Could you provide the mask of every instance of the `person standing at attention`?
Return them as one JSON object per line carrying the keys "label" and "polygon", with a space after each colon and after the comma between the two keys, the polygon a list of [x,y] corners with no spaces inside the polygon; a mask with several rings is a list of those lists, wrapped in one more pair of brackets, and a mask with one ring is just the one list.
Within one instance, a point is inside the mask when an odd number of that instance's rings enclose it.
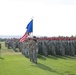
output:
{"label": "person standing at attention", "polygon": [[30,61],[36,63],[37,65],[37,60],[38,48],[37,38],[34,36],[33,35],[33,39],[32,37],[29,41],[29,55]]}

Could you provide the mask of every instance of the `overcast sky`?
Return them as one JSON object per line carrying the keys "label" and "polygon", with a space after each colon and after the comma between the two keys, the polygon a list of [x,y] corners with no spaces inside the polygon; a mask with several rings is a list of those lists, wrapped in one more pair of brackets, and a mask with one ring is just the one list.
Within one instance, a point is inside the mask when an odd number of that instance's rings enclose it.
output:
{"label": "overcast sky", "polygon": [[76,0],[0,0],[0,35],[23,35],[26,31],[26,27],[27,25],[30,21],[33,16],[33,35],[40,36],[67,36],[76,35]]}

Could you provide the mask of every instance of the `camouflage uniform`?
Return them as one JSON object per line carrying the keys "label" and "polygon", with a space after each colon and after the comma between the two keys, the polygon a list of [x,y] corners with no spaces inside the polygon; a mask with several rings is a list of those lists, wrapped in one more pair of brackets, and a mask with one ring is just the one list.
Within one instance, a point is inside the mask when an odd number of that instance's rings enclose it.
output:
{"label": "camouflage uniform", "polygon": [[42,54],[41,55],[43,54],[42,47],[42,42],[40,40],[38,43],[38,54]]}
{"label": "camouflage uniform", "polygon": [[1,56],[1,42],[0,44],[0,58]]}
{"label": "camouflage uniform", "polygon": [[59,41],[60,44],[59,45],[60,49],[59,47],[60,55],[65,55],[65,49],[63,45],[63,41]]}
{"label": "camouflage uniform", "polygon": [[11,43],[7,42],[7,48],[10,49],[10,44]]}
{"label": "camouflage uniform", "polygon": [[19,42],[19,50],[21,53],[22,49],[22,42]]}
{"label": "camouflage uniform", "polygon": [[25,42],[22,42],[22,47],[21,45],[22,49],[23,50],[21,50],[23,55],[25,55],[24,51],[25,49]]}
{"label": "camouflage uniform", "polygon": [[0,44],[0,50],[1,48],[1,42]]}
{"label": "camouflage uniform", "polygon": [[27,58],[28,56],[29,58],[29,45],[27,41],[25,44],[25,45],[24,49],[25,47],[24,54]]}
{"label": "camouflage uniform", "polygon": [[43,41],[42,44],[42,48],[44,56],[48,56],[47,45],[46,47],[46,42]]}
{"label": "camouflage uniform", "polygon": [[29,55],[30,61],[35,62],[33,63],[37,63],[37,59],[38,47],[38,43],[36,41],[32,40],[30,40],[29,43]]}

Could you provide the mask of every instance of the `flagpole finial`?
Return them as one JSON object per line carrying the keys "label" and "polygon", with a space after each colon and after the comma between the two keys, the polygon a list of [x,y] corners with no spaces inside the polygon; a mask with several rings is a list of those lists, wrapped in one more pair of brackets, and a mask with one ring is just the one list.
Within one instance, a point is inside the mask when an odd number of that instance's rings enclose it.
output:
{"label": "flagpole finial", "polygon": [[35,18],[33,17],[33,15],[31,19]]}

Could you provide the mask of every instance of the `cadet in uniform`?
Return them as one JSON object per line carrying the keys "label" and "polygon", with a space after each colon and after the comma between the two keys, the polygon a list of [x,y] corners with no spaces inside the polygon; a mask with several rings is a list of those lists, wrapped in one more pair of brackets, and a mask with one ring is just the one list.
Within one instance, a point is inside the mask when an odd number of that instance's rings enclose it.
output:
{"label": "cadet in uniform", "polygon": [[0,44],[0,58],[1,56],[1,42]]}
{"label": "cadet in uniform", "polygon": [[0,50],[1,48],[1,42],[0,44]]}
{"label": "cadet in uniform", "polygon": [[29,44],[27,39],[25,42],[24,53],[24,55],[27,57],[29,57]]}
{"label": "cadet in uniform", "polygon": [[30,61],[31,61],[35,63],[37,63],[37,57],[38,49],[38,45],[36,37],[34,36],[33,38],[29,39],[29,55]]}

